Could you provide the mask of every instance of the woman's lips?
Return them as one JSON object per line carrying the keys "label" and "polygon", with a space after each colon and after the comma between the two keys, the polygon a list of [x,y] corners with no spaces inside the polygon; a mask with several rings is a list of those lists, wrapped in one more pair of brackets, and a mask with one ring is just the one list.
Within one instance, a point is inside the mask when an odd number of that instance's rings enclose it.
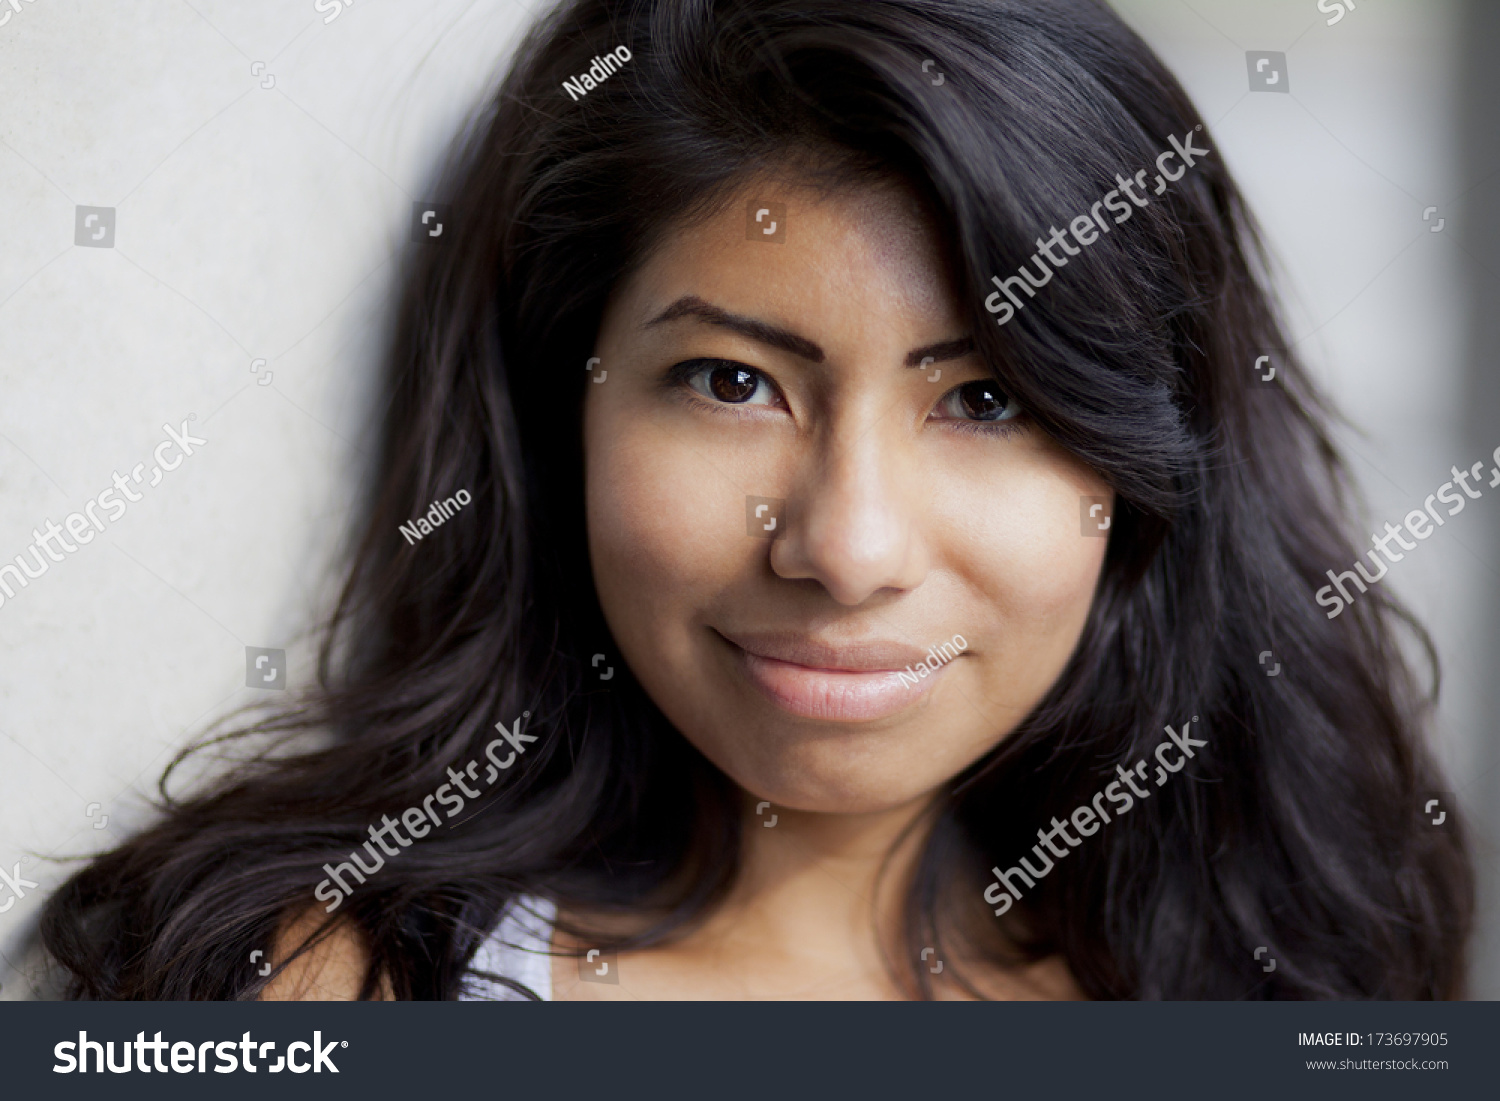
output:
{"label": "woman's lips", "polygon": [[[779,638],[745,644],[728,639],[750,680],[769,700],[790,713],[806,718],[851,722],[875,720],[896,713],[925,696],[948,663],[912,683],[912,675],[900,676],[906,669],[896,662],[905,657],[912,668],[928,654],[895,644],[875,644],[837,649],[799,639]],[[781,654],[818,655],[817,659],[839,667],[815,666],[766,654],[767,649]]]}

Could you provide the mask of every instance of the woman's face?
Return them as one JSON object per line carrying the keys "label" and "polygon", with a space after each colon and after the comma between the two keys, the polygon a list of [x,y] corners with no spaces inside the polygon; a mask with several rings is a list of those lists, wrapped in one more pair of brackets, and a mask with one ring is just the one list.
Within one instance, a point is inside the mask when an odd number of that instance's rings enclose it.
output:
{"label": "woman's face", "polygon": [[585,408],[588,534],[595,584],[614,639],[636,677],[677,729],[754,798],[805,811],[865,813],[894,808],[930,793],[999,743],[1053,685],[1081,634],[1107,543],[1083,534],[1080,499],[1110,494],[1100,477],[1053,442],[989,380],[955,296],[936,231],[912,193],[896,184],[820,196],[786,175],[747,184],[713,219],[669,233],[636,274],[617,287],[603,316]]}

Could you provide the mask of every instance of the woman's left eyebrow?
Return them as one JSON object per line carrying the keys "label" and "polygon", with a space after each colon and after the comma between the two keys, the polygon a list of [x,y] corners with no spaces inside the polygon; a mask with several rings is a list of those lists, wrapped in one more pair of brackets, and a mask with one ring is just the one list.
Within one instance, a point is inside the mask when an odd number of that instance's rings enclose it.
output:
{"label": "woman's left eyebrow", "polygon": [[732,331],[763,344],[778,348],[815,363],[824,362],[825,354],[819,346],[803,337],[758,319],[737,315],[709,303],[695,295],[687,295],[680,298],[659,315],[644,324],[644,328],[686,317],[693,317],[711,325]]}
{"label": "woman's left eyebrow", "polygon": [[904,365],[911,368],[924,366],[928,363],[941,362],[958,358],[971,353],[976,349],[972,337],[964,337],[953,340],[938,343],[913,350],[907,355]]}

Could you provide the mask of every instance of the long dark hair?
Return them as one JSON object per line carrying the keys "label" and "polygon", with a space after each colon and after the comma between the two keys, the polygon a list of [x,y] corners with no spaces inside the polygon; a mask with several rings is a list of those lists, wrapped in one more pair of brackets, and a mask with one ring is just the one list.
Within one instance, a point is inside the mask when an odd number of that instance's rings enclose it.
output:
{"label": "long dark hair", "polygon": [[[1073,0],[566,0],[529,32],[489,108],[460,136],[440,194],[452,201],[447,239],[413,251],[388,368],[382,447],[360,541],[322,652],[318,689],[244,730],[310,740],[262,754],[186,802],[165,797],[160,823],[85,867],[49,901],[41,935],[79,998],[249,998],[264,986],[247,949],[268,945],[380,818],[420,804],[521,716],[533,741],[474,811],[393,857],[327,919],[351,921],[369,948],[368,998],[384,979],[399,998],[455,998],[475,949],[509,901],[526,892],[587,910],[650,908],[653,924],[622,945],[666,942],[722,899],[737,872],[741,812],[735,787],[672,728],[616,655],[593,589],[585,535],[579,406],[605,297],[668,227],[711,213],[736,181],[782,161],[820,167],[842,182],[897,175],[920,187],[947,237],[980,352],[1037,424],[1105,477],[1119,496],[1102,576],[1079,648],[1048,696],[996,749],[946,786],[906,897],[907,962],[890,966],[911,991],[930,994],[917,945],[959,945],[999,964],[1061,954],[1087,995],[1103,998],[1434,998],[1460,993],[1473,890],[1461,834],[1419,826],[1419,793],[1442,786],[1420,741],[1429,701],[1397,650],[1404,613],[1375,587],[1332,621],[1312,600],[1327,571],[1357,556],[1345,523],[1349,483],[1323,426],[1330,415],[1299,369],[1273,308],[1255,228],[1220,158],[1212,153],[1064,269],[1003,327],[982,307],[993,276],[1014,274],[1049,228],[1082,213],[1186,134],[1215,148],[1187,96],[1150,50],[1103,4]],[[1039,826],[1069,813],[1194,714],[1202,748],[1187,771],[1076,851],[999,921],[982,897],[991,866],[1014,864]],[[463,488],[473,500],[435,535],[412,544],[398,528]],[[580,97],[562,87],[623,44],[630,59]],[[1254,382],[1259,356],[1279,366],[1277,385]],[[591,674],[596,652],[616,669],[608,683]],[[1253,954],[1263,945],[1279,963],[1271,974]]]}

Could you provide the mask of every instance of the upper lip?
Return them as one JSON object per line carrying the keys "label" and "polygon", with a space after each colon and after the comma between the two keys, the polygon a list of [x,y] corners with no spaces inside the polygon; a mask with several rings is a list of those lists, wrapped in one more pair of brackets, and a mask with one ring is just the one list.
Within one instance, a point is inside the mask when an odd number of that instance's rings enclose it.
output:
{"label": "upper lip", "polygon": [[885,640],[867,640],[834,644],[799,633],[782,631],[731,633],[719,630],[722,637],[752,655],[829,671],[854,672],[894,671],[927,659],[927,652],[906,644]]}

